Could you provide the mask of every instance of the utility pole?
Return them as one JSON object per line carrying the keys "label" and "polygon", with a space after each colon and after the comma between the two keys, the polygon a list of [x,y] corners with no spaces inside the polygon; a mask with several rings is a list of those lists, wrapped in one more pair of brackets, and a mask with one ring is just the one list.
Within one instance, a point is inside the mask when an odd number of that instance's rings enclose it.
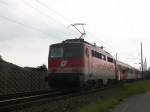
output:
{"label": "utility pole", "polygon": [[117,64],[118,58],[118,54],[116,53],[115,59],[116,57],[115,62],[115,71],[116,79],[119,80],[120,80],[120,74],[118,72]]}
{"label": "utility pole", "polygon": [[144,67],[144,71],[147,71],[147,60],[145,56]]}
{"label": "utility pole", "polygon": [[146,79],[144,78],[143,65],[143,50],[142,41],[141,43],[141,70],[143,79]]}

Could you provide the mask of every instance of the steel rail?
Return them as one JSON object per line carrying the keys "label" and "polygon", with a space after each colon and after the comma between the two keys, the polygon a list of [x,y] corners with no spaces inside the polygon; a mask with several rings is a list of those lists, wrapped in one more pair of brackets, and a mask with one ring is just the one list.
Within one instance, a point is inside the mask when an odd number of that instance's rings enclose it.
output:
{"label": "steel rail", "polygon": [[53,92],[55,91],[49,90],[41,90],[37,91],[31,91],[21,92],[10,94],[8,94],[0,95],[0,101],[14,98],[22,97],[35,95],[47,93]]}

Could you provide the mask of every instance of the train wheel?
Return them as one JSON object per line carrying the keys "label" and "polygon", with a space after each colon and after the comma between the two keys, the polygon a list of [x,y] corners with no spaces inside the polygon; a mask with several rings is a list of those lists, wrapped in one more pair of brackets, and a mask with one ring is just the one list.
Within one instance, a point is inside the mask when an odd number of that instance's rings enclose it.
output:
{"label": "train wheel", "polygon": [[108,81],[108,79],[103,79],[103,84],[104,86],[107,85]]}
{"label": "train wheel", "polygon": [[100,88],[104,86],[103,84],[103,80],[102,79],[98,79],[98,87]]}

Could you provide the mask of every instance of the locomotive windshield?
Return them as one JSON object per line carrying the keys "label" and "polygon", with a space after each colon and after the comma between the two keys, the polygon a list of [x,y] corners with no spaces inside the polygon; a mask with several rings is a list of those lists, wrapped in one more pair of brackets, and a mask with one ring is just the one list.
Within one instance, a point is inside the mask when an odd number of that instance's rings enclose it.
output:
{"label": "locomotive windshield", "polygon": [[83,55],[83,45],[79,44],[67,44],[65,45],[64,46],[64,56],[65,58],[78,57],[82,57]]}
{"label": "locomotive windshield", "polygon": [[56,58],[54,57],[58,58],[56,57],[62,57],[63,55],[63,49],[60,47],[52,47],[51,50],[50,57],[52,58]]}

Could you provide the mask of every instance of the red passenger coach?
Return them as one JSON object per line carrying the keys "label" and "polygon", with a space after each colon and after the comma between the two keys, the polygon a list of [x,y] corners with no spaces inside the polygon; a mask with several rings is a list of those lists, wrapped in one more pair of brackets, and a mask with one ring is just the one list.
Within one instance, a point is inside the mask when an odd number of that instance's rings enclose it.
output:
{"label": "red passenger coach", "polygon": [[126,80],[130,81],[139,79],[143,78],[140,76],[142,76],[140,71],[137,69],[127,64],[120,61],[117,61],[117,66],[118,74],[117,72],[118,76],[118,80],[123,81],[121,80]]}

